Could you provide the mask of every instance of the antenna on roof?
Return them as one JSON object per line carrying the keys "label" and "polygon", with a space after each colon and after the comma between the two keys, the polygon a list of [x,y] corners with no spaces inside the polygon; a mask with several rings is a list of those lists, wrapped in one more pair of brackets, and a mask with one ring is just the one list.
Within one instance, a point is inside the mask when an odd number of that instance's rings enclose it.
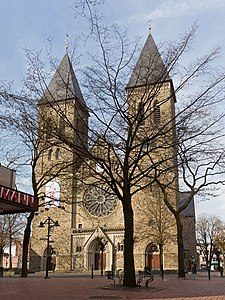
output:
{"label": "antenna on roof", "polygon": [[65,45],[66,53],[68,50],[68,38],[69,38],[68,34],[66,34]]}

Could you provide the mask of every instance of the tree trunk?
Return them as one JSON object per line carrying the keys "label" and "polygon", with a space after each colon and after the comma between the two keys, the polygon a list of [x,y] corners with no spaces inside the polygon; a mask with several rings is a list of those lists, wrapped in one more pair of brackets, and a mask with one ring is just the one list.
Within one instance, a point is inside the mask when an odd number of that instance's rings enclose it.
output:
{"label": "tree trunk", "polygon": [[164,279],[164,274],[163,259],[163,245],[159,244],[160,259],[160,268],[161,278]]}
{"label": "tree trunk", "polygon": [[209,257],[208,259],[208,253],[206,259],[206,264],[208,276],[208,279],[211,280],[211,261]]}
{"label": "tree trunk", "polygon": [[11,221],[11,217],[10,215],[8,219],[9,223],[8,225],[9,227],[9,268],[12,269],[12,226]]}
{"label": "tree trunk", "polygon": [[10,239],[9,248],[9,268],[12,269],[12,240],[11,231],[10,234],[9,241]]}
{"label": "tree trunk", "polygon": [[24,233],[23,245],[22,262],[22,268],[21,277],[27,277],[27,264],[28,258],[29,246],[30,240],[31,228],[31,224],[34,217],[34,212],[31,212],[27,219],[27,224]]}
{"label": "tree trunk", "polygon": [[134,243],[134,238],[133,227],[134,229],[133,210],[131,204],[131,198],[130,193],[129,195],[125,197],[125,201],[123,203],[124,220],[125,224],[124,248],[124,278],[123,285],[129,287],[135,287],[136,285],[135,273],[134,260],[134,255],[133,251]]}
{"label": "tree trunk", "polygon": [[208,279],[211,280],[211,265],[207,265],[207,267]]}
{"label": "tree trunk", "polygon": [[175,214],[175,215],[177,227],[177,234],[178,252],[178,277],[181,278],[185,277],[185,273],[184,258],[184,254],[183,237],[183,226],[182,226],[179,213]]}
{"label": "tree trunk", "polygon": [[3,247],[0,247],[0,267],[3,267],[3,260],[4,252]]}

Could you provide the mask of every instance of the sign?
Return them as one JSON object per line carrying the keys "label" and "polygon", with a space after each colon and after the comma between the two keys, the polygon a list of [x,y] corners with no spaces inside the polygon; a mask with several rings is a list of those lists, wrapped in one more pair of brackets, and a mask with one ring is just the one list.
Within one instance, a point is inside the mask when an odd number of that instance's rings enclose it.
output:
{"label": "sign", "polygon": [[14,190],[10,188],[4,186],[0,186],[0,200],[3,200],[12,204],[15,204],[13,203],[20,205],[27,207],[28,207],[31,209],[35,209],[35,205],[34,198],[32,195],[16,190]]}

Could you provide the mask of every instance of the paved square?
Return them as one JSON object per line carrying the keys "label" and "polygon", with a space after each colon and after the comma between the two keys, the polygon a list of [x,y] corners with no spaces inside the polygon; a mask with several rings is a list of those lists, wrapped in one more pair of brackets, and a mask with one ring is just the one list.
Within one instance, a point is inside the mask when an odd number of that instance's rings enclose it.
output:
{"label": "paved square", "polygon": [[92,280],[89,275],[73,274],[64,274],[50,273],[50,279],[45,279],[39,275],[33,275],[27,278],[21,278],[17,276],[0,278],[0,299],[9,300],[40,300],[44,299],[48,300],[91,299],[103,299],[107,300],[112,299],[142,299],[187,300],[225,300],[225,278],[221,278],[217,273],[212,275],[212,279],[208,281],[206,274],[202,275],[197,275],[195,280],[189,274],[186,279],[179,279],[174,276],[168,275],[164,281],[158,277],[151,283],[147,289],[143,286],[140,288],[135,288],[131,289],[118,286],[118,281],[116,280],[116,286],[113,285],[113,281],[104,277],[95,276]]}

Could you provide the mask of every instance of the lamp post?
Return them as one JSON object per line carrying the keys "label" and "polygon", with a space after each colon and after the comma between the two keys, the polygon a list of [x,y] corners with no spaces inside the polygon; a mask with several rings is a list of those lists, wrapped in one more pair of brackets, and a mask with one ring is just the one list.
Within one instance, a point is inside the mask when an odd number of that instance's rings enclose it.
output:
{"label": "lamp post", "polygon": [[211,265],[211,259],[210,255],[211,257],[210,253],[211,254],[209,250],[208,249],[209,244],[206,242],[204,244],[204,255],[206,259],[206,265],[208,274],[208,278],[210,281],[211,277],[211,272],[210,274],[211,269],[210,271]]}
{"label": "lamp post", "polygon": [[46,263],[46,272],[45,279],[48,279],[49,277],[48,278],[49,262],[49,258],[50,252],[49,254],[50,246],[49,248],[50,244],[50,234],[51,228],[56,226],[56,227],[60,226],[58,222],[59,221],[55,221],[49,217],[43,222],[40,222],[40,225],[37,227],[44,228],[46,223],[47,225],[47,230],[48,228],[47,235],[47,246]]}

